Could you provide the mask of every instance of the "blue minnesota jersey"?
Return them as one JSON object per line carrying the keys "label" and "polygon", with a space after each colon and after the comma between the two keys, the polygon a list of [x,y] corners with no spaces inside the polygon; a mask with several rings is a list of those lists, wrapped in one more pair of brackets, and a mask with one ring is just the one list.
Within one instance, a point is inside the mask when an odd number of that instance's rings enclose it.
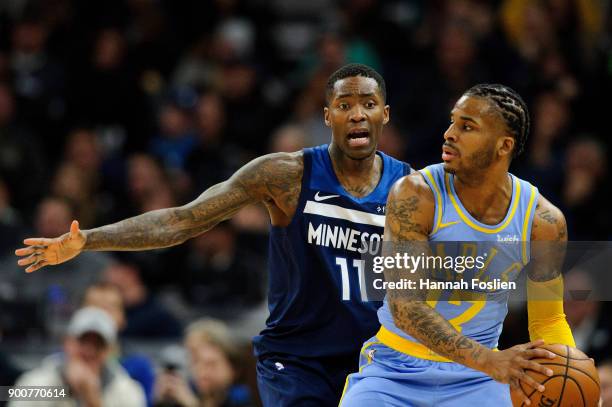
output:
{"label": "blue minnesota jersey", "polygon": [[312,357],[357,353],[363,341],[373,335],[379,326],[376,314],[381,302],[367,301],[364,283],[362,254],[366,252],[377,253],[383,240],[385,206],[388,193],[394,182],[410,172],[409,166],[382,153],[376,153],[383,159],[383,171],[377,187],[367,196],[360,198],[353,197],[343,189],[334,172],[327,145],[304,149],[304,169],[299,200],[294,218],[287,227],[271,227],[269,247],[269,317],[261,334],[254,339],[255,352],[259,356],[270,352]]}
{"label": "blue minnesota jersey", "polygon": [[[502,282],[514,281],[529,259],[529,244],[533,219],[538,196],[538,189],[525,181],[510,174],[512,182],[512,198],[505,218],[498,225],[486,225],[474,219],[463,206],[454,189],[454,176],[444,172],[443,164],[435,164],[420,171],[433,192],[435,200],[435,210],[434,227],[429,237],[433,255],[472,256],[481,256],[483,267],[465,271],[461,274],[444,270],[440,280],[463,280],[469,286],[469,290],[432,290],[428,296],[428,302],[458,330],[463,334],[490,348],[496,348],[507,310],[508,289],[492,286],[482,289],[471,285],[472,278],[484,282]],[[381,324],[389,331],[413,342],[418,342],[395,326],[386,300],[378,313]],[[448,242],[439,245],[435,242]]]}

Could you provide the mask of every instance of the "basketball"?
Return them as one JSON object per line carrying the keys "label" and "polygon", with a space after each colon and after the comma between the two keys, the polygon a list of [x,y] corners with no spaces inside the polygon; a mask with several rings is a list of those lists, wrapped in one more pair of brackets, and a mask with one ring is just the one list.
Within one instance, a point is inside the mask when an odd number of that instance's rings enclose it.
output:
{"label": "basketball", "polygon": [[[542,393],[521,382],[521,387],[532,402],[531,406],[546,407],[597,407],[600,396],[600,386],[598,374],[594,364],[587,355],[575,348],[565,345],[554,344],[540,346],[556,354],[555,359],[541,358],[531,359],[553,370],[553,375],[549,377],[534,371],[528,371],[529,375],[545,386],[545,391]],[[513,406],[527,407],[517,392],[511,391]]]}

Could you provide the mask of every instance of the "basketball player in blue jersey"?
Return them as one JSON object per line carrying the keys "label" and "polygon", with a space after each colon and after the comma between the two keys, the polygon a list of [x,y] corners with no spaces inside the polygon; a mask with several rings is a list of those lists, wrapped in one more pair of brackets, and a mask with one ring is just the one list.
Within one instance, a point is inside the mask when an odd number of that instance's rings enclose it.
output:
{"label": "basketball player in blue jersey", "polygon": [[[525,392],[544,391],[544,387],[525,374],[527,368],[549,375],[553,373],[544,366],[531,360],[535,357],[553,357],[548,351],[537,347],[545,343],[558,343],[576,346],[563,312],[560,258],[533,255],[527,271],[529,329],[531,342],[500,351],[495,350],[507,309],[507,297],[502,301],[465,300],[468,296],[450,301],[452,294],[442,298],[431,298],[418,290],[387,290],[384,306],[378,311],[381,327],[378,333],[364,344],[359,371],[348,376],[342,407],[365,406],[511,406],[508,384],[519,392],[529,405]],[[537,192],[535,187],[508,172],[511,159],[523,150],[529,129],[529,117],[526,105],[517,93],[505,86],[484,84],[469,89],[454,106],[442,148],[442,163],[430,166],[397,182],[388,197],[385,236],[391,245],[428,241],[517,242],[526,249],[511,250],[503,256],[491,255],[489,268],[517,273],[529,262],[528,241],[566,241],[566,224],[563,213]],[[561,295],[548,301],[534,301],[545,289]],[[393,266],[385,275],[391,282],[406,273]]]}
{"label": "basketball player in blue jersey", "polygon": [[85,250],[145,250],[177,245],[208,230],[249,204],[264,202],[271,218],[270,240],[269,317],[264,330],[254,341],[259,389],[264,405],[272,407],[287,406],[337,406],[347,374],[356,370],[361,343],[376,333],[378,326],[376,311],[381,304],[367,301],[363,279],[362,253],[376,253],[382,243],[386,200],[389,189],[400,178],[410,173],[410,167],[376,150],[378,140],[389,117],[384,79],[375,71],[365,65],[350,64],[333,73],[328,80],[324,118],[332,133],[330,144],[291,153],[280,153],[263,156],[247,164],[226,181],[210,188],[194,201],[183,206],[153,211],[109,225],[89,230],[80,230],[75,220],[68,233],[55,239],[35,238],[24,240],[27,247],[17,250],[16,255],[25,257],[18,261],[28,272],[67,261]]}

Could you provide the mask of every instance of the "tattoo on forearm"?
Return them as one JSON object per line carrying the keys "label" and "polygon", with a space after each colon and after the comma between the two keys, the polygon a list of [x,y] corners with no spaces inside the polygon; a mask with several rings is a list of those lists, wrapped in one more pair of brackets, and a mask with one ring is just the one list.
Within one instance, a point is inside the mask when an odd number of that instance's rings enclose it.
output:
{"label": "tattoo on forearm", "polygon": [[248,202],[248,196],[244,191],[236,189],[214,198],[206,199],[206,192],[197,200],[184,207],[163,209],[150,212],[109,225],[87,231],[86,250],[139,250],[169,247],[183,242],[208,230],[221,221],[230,217]]}
{"label": "tattoo on forearm", "polygon": [[458,362],[464,362],[470,359],[478,363],[483,351],[483,346],[459,333],[452,325],[425,302],[421,301],[406,301],[398,300],[390,302],[392,311],[396,325],[403,330],[440,355]]}

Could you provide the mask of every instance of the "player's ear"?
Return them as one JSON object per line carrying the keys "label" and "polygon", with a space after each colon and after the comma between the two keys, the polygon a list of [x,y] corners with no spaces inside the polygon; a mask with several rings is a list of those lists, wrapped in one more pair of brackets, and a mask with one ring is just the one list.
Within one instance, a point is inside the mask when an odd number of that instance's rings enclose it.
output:
{"label": "player's ear", "polygon": [[385,105],[384,107],[383,114],[383,124],[385,124],[385,125],[389,122],[390,118],[390,107],[389,105]]}
{"label": "player's ear", "polygon": [[327,127],[331,127],[331,124],[329,116],[329,111],[328,107],[324,107],[324,118],[325,124]]}
{"label": "player's ear", "polygon": [[498,154],[503,157],[507,156],[511,156],[514,149],[515,144],[515,140],[514,138],[509,136],[505,136],[505,137],[500,138],[498,145]]}

